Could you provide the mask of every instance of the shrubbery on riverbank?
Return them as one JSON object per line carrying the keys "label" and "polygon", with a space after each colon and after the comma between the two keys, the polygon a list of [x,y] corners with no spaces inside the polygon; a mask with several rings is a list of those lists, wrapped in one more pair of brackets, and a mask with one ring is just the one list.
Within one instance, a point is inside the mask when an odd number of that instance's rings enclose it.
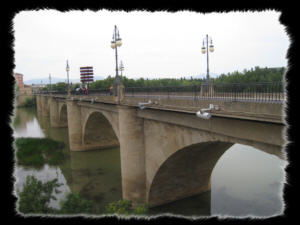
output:
{"label": "shrubbery on riverbank", "polygon": [[39,180],[38,180],[33,176],[26,176],[26,182],[23,186],[23,191],[16,190],[19,197],[18,208],[21,213],[28,214],[77,214],[92,213],[93,207],[93,201],[83,199],[79,193],[68,193],[65,200],[60,200],[60,209],[56,209],[49,206],[50,199],[57,200],[53,193],[57,194],[61,192],[57,189],[63,184],[59,183],[57,178],[50,181],[43,183]]}
{"label": "shrubbery on riverbank", "polygon": [[50,165],[56,165],[64,159],[64,155],[62,149],[64,148],[65,144],[62,142],[55,141],[51,139],[47,138],[18,138],[15,140],[16,152],[16,156],[18,165],[31,166],[42,166],[46,163]]}
{"label": "shrubbery on riverbank", "polygon": [[23,105],[21,106],[24,107],[28,108],[32,107],[36,107],[36,98],[34,97],[30,98],[26,98],[26,99]]}
{"label": "shrubbery on riverbank", "polygon": [[[57,189],[63,184],[59,183],[57,178],[50,181],[43,183],[39,179],[38,181],[35,177],[30,175],[26,177],[26,181],[23,185],[23,190],[21,191],[17,189],[17,194],[19,198],[18,204],[18,208],[21,213],[28,214],[58,214],[63,215],[86,214],[100,214],[99,209],[95,207],[94,201],[82,198],[80,193],[67,193],[65,199],[60,200],[60,209],[55,209],[49,205],[51,199],[57,200],[53,193],[62,193]],[[139,204],[133,208],[132,202],[128,200],[124,199],[111,203],[105,207],[106,209],[106,214],[116,214],[121,216],[140,215],[146,215],[148,211],[148,208],[146,204]],[[106,215],[101,213],[102,216]]]}
{"label": "shrubbery on riverbank", "polygon": [[137,206],[133,207],[132,203],[133,202],[125,199],[124,200],[120,200],[115,202],[110,203],[107,207],[106,205],[106,213],[109,214],[114,214],[126,216],[131,215],[142,215],[147,214],[148,210],[148,206],[145,204],[140,204],[140,202]]}

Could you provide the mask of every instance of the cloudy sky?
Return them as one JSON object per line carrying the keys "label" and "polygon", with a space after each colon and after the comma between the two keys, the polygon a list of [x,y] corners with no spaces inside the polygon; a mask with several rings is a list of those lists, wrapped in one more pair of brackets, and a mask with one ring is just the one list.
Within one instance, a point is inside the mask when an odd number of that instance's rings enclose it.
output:
{"label": "cloudy sky", "polygon": [[256,66],[265,67],[287,67],[286,53],[290,42],[284,26],[279,23],[280,11],[214,13],[204,14],[196,12],[184,11],[174,13],[160,12],[133,11],[129,12],[101,10],[97,12],[89,11],[79,11],[61,12],[54,10],[41,10],[37,11],[23,11],[16,15],[13,22],[15,40],[14,44],[15,56],[15,72],[24,74],[24,80],[45,78],[49,76],[67,79],[66,63],[67,59],[70,67],[69,75],[71,79],[80,79],[80,66],[93,66],[95,76],[115,76],[115,52],[110,46],[115,24],[118,27],[123,44],[118,50],[118,60],[123,62],[125,69],[122,74],[130,78],[175,78],[196,76],[202,74],[206,74],[207,67],[206,54],[201,53],[203,41],[207,34],[212,38],[215,51],[209,54],[209,68],[211,73],[219,74],[250,69]]}

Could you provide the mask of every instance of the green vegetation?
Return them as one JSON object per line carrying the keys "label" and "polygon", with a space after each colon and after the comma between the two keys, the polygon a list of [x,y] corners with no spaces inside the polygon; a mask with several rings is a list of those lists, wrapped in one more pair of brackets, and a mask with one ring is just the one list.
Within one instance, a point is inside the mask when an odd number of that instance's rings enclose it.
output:
{"label": "green vegetation", "polygon": [[238,83],[244,83],[259,82],[257,83],[264,82],[282,82],[283,80],[283,76],[285,72],[285,68],[284,67],[280,68],[261,68],[257,66],[253,69],[249,70],[244,69],[243,73],[236,71],[232,73],[228,73],[227,75],[223,74],[222,74],[217,78],[214,79],[214,83],[217,84]]}
{"label": "green vegetation", "polygon": [[[28,214],[72,214],[99,214],[99,210],[95,206],[94,202],[90,200],[83,199],[79,193],[68,193],[64,199],[59,201],[60,209],[56,209],[49,206],[50,199],[57,200],[53,193],[62,193],[57,189],[63,184],[59,183],[57,178],[50,181],[43,183],[34,177],[30,175],[26,177],[26,181],[23,185],[23,190],[21,191],[17,190],[17,194],[19,197],[18,208],[21,213]],[[142,215],[147,214],[148,210],[146,204],[139,204],[135,207],[132,206],[132,202],[128,200],[119,200],[119,201],[111,203],[106,207],[106,214],[115,214],[127,216],[130,215]]]}
{"label": "green vegetation", "polygon": [[124,199],[125,200],[121,200],[111,203],[107,206],[106,207],[106,214],[111,214],[126,215],[124,216],[131,215],[142,215],[147,213],[148,211],[147,207],[148,208],[146,204],[140,204],[140,203],[135,207],[133,207],[132,202],[128,200]]}
{"label": "green vegetation", "polygon": [[20,212],[25,214],[29,213],[38,214],[46,214],[50,213],[55,214],[71,214],[88,213],[92,213],[93,202],[81,198],[80,194],[74,193],[68,193],[65,200],[60,201],[60,210],[50,207],[49,204],[51,199],[57,200],[55,196],[52,194],[53,192],[57,194],[61,192],[57,188],[61,186],[56,178],[50,181],[43,183],[35,178],[34,176],[26,176],[26,182],[23,186],[23,191],[16,190],[19,197],[19,206],[18,208]]}
{"label": "green vegetation", "polygon": [[15,99],[17,99],[19,94],[19,88],[17,84],[15,84],[14,87],[14,95]]}
{"label": "green vegetation", "polygon": [[93,201],[83,199],[79,193],[68,193],[65,200],[61,200],[60,203],[60,208],[59,213],[62,214],[78,214],[91,213],[96,211],[98,210],[93,210],[93,205],[94,205]]}
{"label": "green vegetation", "polygon": [[[66,91],[67,89],[67,85],[68,87],[67,83],[63,82],[59,82],[55,84],[53,84],[51,85],[51,89],[57,91]],[[48,88],[48,85],[47,86]],[[50,85],[49,86],[50,88]]]}
{"label": "green vegetation", "polygon": [[[211,81],[215,84],[243,83],[258,82],[279,82],[283,81],[283,76],[285,72],[286,68],[285,67],[279,68],[261,68],[257,66],[249,70],[245,69],[244,68],[243,72],[236,71],[222,74],[216,78],[211,78]],[[134,79],[130,79],[125,76],[122,76],[121,81],[125,87],[137,87],[160,86],[179,86],[198,85],[204,83],[206,77],[200,78],[187,77],[183,76],[179,79],[164,78],[152,79],[145,78]],[[105,80],[99,80],[95,81],[90,84],[90,89],[108,89],[114,82],[115,77],[109,75]],[[53,91],[67,91],[67,83],[63,82],[59,82],[51,85]],[[72,82],[70,85],[73,91],[81,85],[78,84],[72,85]],[[46,91],[46,90],[50,91],[50,83],[42,90]]]}
{"label": "green vegetation", "polygon": [[56,213],[55,209],[51,207],[49,207],[49,204],[51,199],[56,200],[55,196],[52,195],[54,189],[55,194],[56,193],[61,193],[56,189],[62,185],[57,182],[57,179],[54,179],[43,184],[42,182],[37,180],[34,176],[27,176],[26,178],[26,182],[23,186],[23,190],[21,193],[18,189],[17,193],[19,197],[19,206],[18,208],[20,212],[25,214],[30,213],[44,214],[51,213]]}
{"label": "green vegetation", "polygon": [[64,159],[64,155],[62,150],[65,145],[64,143],[55,141],[48,138],[17,138],[15,141],[17,161],[19,165],[30,166],[43,166],[46,162],[50,165],[55,165],[59,163]]}
{"label": "green vegetation", "polygon": [[[239,83],[262,82],[279,82],[283,80],[283,76],[285,71],[285,67],[279,68],[261,68],[257,66],[253,69],[249,70],[244,69],[243,72],[234,71],[236,72],[226,74],[222,74],[216,78],[211,78],[211,81],[215,84]],[[136,79],[130,79],[125,76],[122,77],[122,82],[125,87],[137,87],[160,86],[179,86],[194,85],[203,84],[205,81],[205,77],[201,78],[196,78],[190,77],[190,79],[183,77],[179,79],[169,79],[165,78],[161,79],[150,79],[152,80],[142,78]],[[110,85],[114,83],[114,77],[109,76],[105,79],[96,81],[90,84],[90,89],[105,89],[110,87]]]}
{"label": "green vegetation", "polygon": [[36,107],[36,98],[34,97],[30,98],[26,98],[25,103],[24,101],[23,107],[29,108],[32,107]]}
{"label": "green vegetation", "polygon": [[[58,82],[54,84],[51,84],[51,90],[54,91],[66,91],[67,89],[68,84],[65,82]],[[73,85],[71,81],[70,86],[72,91],[76,90],[75,89],[80,87],[80,85],[78,83],[74,85]],[[50,89],[50,84],[48,84],[41,90],[46,91],[48,91],[49,93]]]}

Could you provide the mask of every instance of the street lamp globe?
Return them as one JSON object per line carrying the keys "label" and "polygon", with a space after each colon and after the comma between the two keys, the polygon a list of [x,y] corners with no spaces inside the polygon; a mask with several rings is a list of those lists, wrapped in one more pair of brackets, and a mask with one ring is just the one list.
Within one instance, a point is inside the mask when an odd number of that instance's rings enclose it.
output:
{"label": "street lamp globe", "polygon": [[117,44],[113,41],[111,41],[111,48],[114,49],[115,49],[116,45]]}
{"label": "street lamp globe", "polygon": [[205,46],[203,46],[201,51],[204,55],[206,53],[206,49]]}
{"label": "street lamp globe", "polygon": [[214,51],[214,46],[211,44],[209,47],[209,51],[212,52]]}
{"label": "street lamp globe", "polygon": [[119,48],[122,44],[121,38],[117,38],[116,44]]}

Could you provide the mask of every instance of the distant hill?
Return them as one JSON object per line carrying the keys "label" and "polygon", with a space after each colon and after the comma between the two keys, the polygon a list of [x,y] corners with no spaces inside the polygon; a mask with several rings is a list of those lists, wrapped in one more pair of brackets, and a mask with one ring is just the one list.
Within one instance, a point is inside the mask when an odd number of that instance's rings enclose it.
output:
{"label": "distant hill", "polygon": [[[42,82],[44,84],[49,84],[49,78],[42,78],[40,79],[32,79],[24,81],[24,84],[30,85],[35,84],[40,84]],[[58,78],[52,77],[51,80],[51,84],[54,84],[60,82],[66,82],[67,80],[68,79]],[[101,76],[95,76],[94,79],[94,81],[98,80],[102,80],[106,78],[103,77]],[[80,81],[80,79],[70,79],[69,82],[75,83],[79,83]]]}

